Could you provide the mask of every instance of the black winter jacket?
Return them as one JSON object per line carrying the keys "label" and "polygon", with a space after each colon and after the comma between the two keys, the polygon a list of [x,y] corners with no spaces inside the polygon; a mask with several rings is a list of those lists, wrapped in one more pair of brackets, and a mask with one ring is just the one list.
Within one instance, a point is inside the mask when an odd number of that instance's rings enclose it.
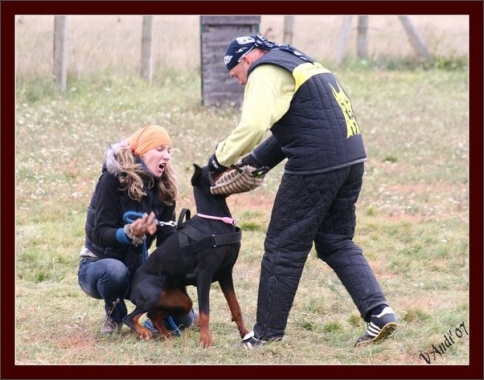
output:
{"label": "black winter jacket", "polygon": [[[114,153],[120,143],[112,146],[106,151],[106,160],[103,166],[101,175],[98,181],[88,209],[85,227],[85,247],[99,258],[115,258],[123,262],[133,273],[142,262],[143,246],[122,243],[117,237],[118,230],[123,228],[126,223],[123,219],[125,212],[132,211],[148,214],[153,211],[157,220],[164,221],[172,221],[175,217],[175,205],[168,206],[159,199],[157,193],[157,179],[146,173],[145,184],[147,195],[139,201],[134,200],[129,197],[127,191],[122,189],[118,176],[123,173],[116,160]],[[156,235],[146,235],[146,249],[149,249],[155,239],[158,247],[174,230],[173,226],[158,227]]]}

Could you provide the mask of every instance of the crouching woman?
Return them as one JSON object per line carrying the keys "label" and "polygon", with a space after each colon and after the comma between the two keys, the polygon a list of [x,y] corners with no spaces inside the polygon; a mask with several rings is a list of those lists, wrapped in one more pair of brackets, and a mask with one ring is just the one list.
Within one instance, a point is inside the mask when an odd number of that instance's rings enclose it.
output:
{"label": "crouching woman", "polygon": [[[154,242],[159,247],[176,229],[169,222],[174,221],[178,186],[176,175],[171,160],[172,141],[167,131],[162,127],[155,125],[149,125],[139,129],[126,139],[110,146],[107,150],[102,170],[88,208],[85,226],[85,243],[81,250],[78,274],[78,282],[83,291],[91,297],[104,300],[105,315],[100,334],[109,334],[121,330],[127,311],[125,300],[129,298],[131,279],[148,254],[148,250]],[[170,317],[164,321],[168,330],[179,332],[178,328],[192,326],[196,317],[193,309],[188,315],[180,318]],[[152,328],[151,321],[145,320],[145,327]]]}

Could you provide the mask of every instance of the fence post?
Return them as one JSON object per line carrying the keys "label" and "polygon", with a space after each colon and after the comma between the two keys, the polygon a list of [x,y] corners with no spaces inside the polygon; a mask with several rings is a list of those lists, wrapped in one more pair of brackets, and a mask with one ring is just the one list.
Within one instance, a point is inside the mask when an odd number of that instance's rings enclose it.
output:
{"label": "fence post", "polygon": [[53,68],[53,73],[55,81],[59,84],[61,91],[65,91],[67,82],[67,69],[68,53],[67,55],[68,47],[68,40],[67,17],[63,15],[54,17],[54,29]]}
{"label": "fence post", "polygon": [[290,44],[294,43],[293,42],[294,24],[294,16],[292,15],[290,16],[284,16],[283,38],[283,43]]}
{"label": "fence post", "polygon": [[344,51],[346,43],[351,26],[351,22],[352,16],[345,16],[343,22],[342,30],[341,31],[336,52],[336,63],[338,66],[341,65],[343,59]]}
{"label": "fence post", "polygon": [[424,61],[428,59],[430,55],[423,41],[417,31],[414,27],[409,17],[405,15],[401,16],[398,16],[407,34],[410,43],[419,58]]}
{"label": "fence post", "polygon": [[142,78],[146,80],[151,84],[152,80],[153,64],[153,55],[152,51],[153,41],[153,16],[143,16],[142,31],[141,49],[141,53],[140,74]]}
{"label": "fence post", "polygon": [[357,35],[357,56],[360,58],[366,58],[368,55],[368,51],[367,47],[368,45],[367,41],[368,21],[369,16],[365,15],[363,16],[358,16]]}

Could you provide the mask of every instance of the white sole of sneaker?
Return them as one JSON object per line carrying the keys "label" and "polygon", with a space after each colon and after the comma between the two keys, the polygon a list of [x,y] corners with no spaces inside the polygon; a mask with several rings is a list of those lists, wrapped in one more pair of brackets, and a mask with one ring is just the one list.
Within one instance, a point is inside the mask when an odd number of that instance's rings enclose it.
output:
{"label": "white sole of sneaker", "polygon": [[369,339],[359,342],[356,343],[355,347],[366,345],[380,341],[384,340],[390,336],[395,330],[397,327],[397,323],[393,322],[390,322],[384,326],[378,334],[378,335],[371,339]]}

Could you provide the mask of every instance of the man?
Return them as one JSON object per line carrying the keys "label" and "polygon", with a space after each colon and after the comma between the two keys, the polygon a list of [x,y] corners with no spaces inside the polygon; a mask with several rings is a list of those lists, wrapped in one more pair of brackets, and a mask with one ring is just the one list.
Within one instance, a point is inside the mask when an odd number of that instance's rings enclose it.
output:
{"label": "man", "polygon": [[[397,318],[388,304],[377,280],[361,250],[353,241],[356,221],[355,205],[361,189],[366,155],[359,125],[354,115],[349,98],[333,74],[310,57],[288,45],[279,45],[260,36],[254,35],[236,38],[228,45],[224,60],[230,76],[237,79],[241,85],[246,85],[240,123],[223,142],[219,143],[209,161],[212,175],[217,176],[242,157],[242,164],[272,168],[287,158],[282,179],[275,199],[264,245],[259,286],[256,324],[251,332],[241,342],[246,349],[283,339],[289,314],[307,257],[314,243],[318,257],[333,269],[352,298],[361,316],[368,324],[364,334],[357,340],[356,345],[365,344],[385,339],[397,326]],[[263,137],[269,129],[273,134],[263,141]]]}

